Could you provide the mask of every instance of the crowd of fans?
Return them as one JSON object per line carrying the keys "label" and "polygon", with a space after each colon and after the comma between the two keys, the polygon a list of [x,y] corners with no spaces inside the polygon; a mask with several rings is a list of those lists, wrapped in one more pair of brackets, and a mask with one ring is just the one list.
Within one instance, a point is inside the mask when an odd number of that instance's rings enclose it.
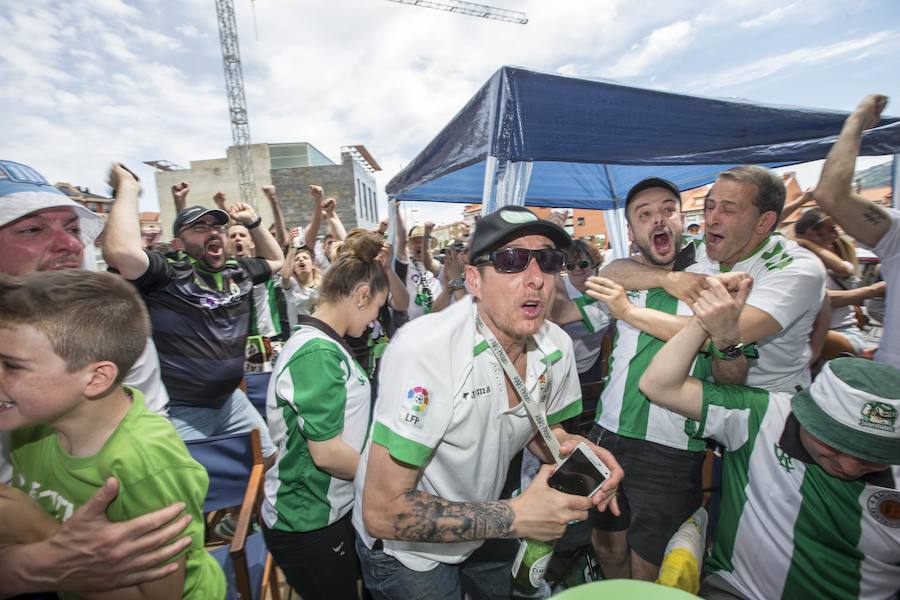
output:
{"label": "crowd of fans", "polygon": [[[215,208],[188,204],[189,182],[171,187],[176,210],[171,243],[144,248],[138,217],[139,181],[124,165],[113,164],[108,178],[115,200],[106,224],[22,164],[0,161],[0,500],[0,597],[44,591],[98,598],[223,598],[225,575],[203,547],[211,534],[227,540],[235,531],[229,516],[207,533],[202,513],[208,478],[181,441],[259,429],[267,468],[258,520],[268,548],[290,585],[304,598],[432,598],[541,596],[512,587],[513,551],[487,551],[486,539],[558,540],[572,521],[589,521],[591,546],[605,578],[657,579],[669,539],[703,502],[704,466],[716,446],[720,502],[700,596],[707,598],[892,598],[900,591],[900,266],[900,214],[856,196],[850,185],[862,131],[876,124],[887,99],[869,95],[848,118],[814,189],[786,207],[783,181],[761,166],[722,171],[706,196],[703,232],[683,227],[680,191],[672,182],[652,176],[631,187],[625,201],[633,254],[617,260],[565,232],[559,213],[543,221],[523,207],[505,207],[481,218],[473,232],[439,250],[431,222],[407,228],[398,212],[396,231],[347,230],[320,186],[310,186],[311,222],[287,229],[274,186],[262,188],[275,218],[269,229],[251,206],[215,195]],[[610,470],[600,489],[587,498],[550,487],[551,466],[580,445]],[[102,232],[108,274],[91,271],[84,251]],[[874,281],[862,281],[856,247],[868,248],[882,260]],[[867,315],[864,302],[883,298],[884,316]],[[810,202],[791,229],[782,230],[783,219]],[[594,423],[584,427],[578,417],[589,410]]]}

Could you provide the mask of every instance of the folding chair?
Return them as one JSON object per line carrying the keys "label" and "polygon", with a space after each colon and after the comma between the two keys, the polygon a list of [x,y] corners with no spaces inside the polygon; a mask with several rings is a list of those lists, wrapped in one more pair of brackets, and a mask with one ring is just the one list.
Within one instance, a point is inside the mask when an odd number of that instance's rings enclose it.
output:
{"label": "folding chair", "polygon": [[231,600],[261,600],[269,589],[273,600],[280,600],[280,591],[273,561],[267,550],[261,533],[251,533],[252,516],[257,513],[261,499],[264,470],[259,431],[255,429],[250,432],[217,436],[185,442],[191,456],[206,468],[209,478],[209,486],[204,505],[204,514],[240,506],[235,532],[231,544],[210,551],[225,571],[228,588],[226,599]]}

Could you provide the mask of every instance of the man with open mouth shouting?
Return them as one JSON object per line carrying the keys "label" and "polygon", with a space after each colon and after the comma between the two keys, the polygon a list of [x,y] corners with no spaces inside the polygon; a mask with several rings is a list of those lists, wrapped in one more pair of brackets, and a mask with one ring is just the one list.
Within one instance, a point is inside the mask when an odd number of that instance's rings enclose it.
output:
{"label": "man with open mouth shouting", "polygon": [[[116,201],[110,214],[103,251],[106,261],[139,289],[147,305],[159,354],[163,378],[170,395],[170,417],[180,436],[187,440],[260,428],[264,456],[269,457],[275,452],[262,417],[238,386],[244,374],[245,345],[249,332],[253,285],[268,281],[282,265],[283,257],[278,244],[251,206],[239,202],[224,210],[193,205],[178,212],[174,224],[174,244],[178,252],[165,255],[141,249],[138,231],[137,200],[140,189],[130,174],[119,166],[113,166],[110,183],[116,190]],[[225,249],[225,228],[230,218],[249,230],[256,252],[256,257],[228,258]]]}
{"label": "man with open mouth shouting", "polygon": [[[662,286],[626,293],[622,287],[607,277],[591,277],[587,282],[588,295],[606,304],[611,316],[617,319],[615,341],[609,363],[609,378],[598,404],[596,421],[589,437],[615,454],[628,474],[620,493],[622,516],[591,512],[594,546],[606,576],[656,580],[667,542],[684,520],[700,506],[705,442],[691,438],[697,424],[650,402],[635,384],[653,357],[664,345],[665,332],[653,320],[687,318],[692,314],[691,307],[666,291]],[[626,195],[626,217],[630,236],[640,252],[626,261],[663,277],[707,272],[708,267],[696,262],[694,244],[682,245],[682,220],[680,191],[671,181],[652,176],[635,184]],[[719,381],[739,384],[747,372],[745,359],[714,366],[709,355],[698,355],[693,364],[692,373],[703,380],[714,374]]]}

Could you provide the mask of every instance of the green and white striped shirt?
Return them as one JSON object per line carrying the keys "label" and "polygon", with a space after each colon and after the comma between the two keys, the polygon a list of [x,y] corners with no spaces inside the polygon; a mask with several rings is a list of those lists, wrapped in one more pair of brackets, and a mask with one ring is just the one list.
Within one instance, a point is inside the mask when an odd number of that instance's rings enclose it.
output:
{"label": "green and white striped shirt", "polygon": [[267,399],[267,416],[273,442],[279,447],[277,463],[266,473],[262,517],[270,529],[295,532],[312,531],[332,524],[350,511],[353,501],[353,482],[334,477],[316,466],[309,451],[308,441],[326,441],[337,436],[359,453],[364,446],[370,419],[370,385],[366,374],[344,347],[319,329],[307,324],[300,327],[288,341],[278,359]]}
{"label": "green and white striped shirt", "polygon": [[720,516],[713,552],[705,570],[718,574],[748,598],[760,600],[822,598],[887,599],[900,590],[900,493],[896,485],[900,478],[899,468],[847,482],[829,475],[809,457],[799,440],[799,425],[790,412],[790,394],[771,392],[756,388],[705,383],[700,435],[712,437],[725,445]]}
{"label": "green and white striped shirt", "polygon": [[[616,325],[616,335],[609,363],[609,377],[598,404],[595,421],[603,428],[625,437],[650,441],[669,447],[694,451],[703,451],[706,443],[693,437],[696,430],[696,422],[651,403],[639,389],[638,385],[641,377],[655,355],[663,346],[664,342],[620,320]],[[688,306],[660,288],[648,290],[627,292],[632,303],[637,306],[658,310],[665,313],[690,316],[694,314]],[[692,375],[704,381],[711,375],[711,360],[709,356],[701,354],[695,360],[692,370]],[[698,265],[692,265],[684,271],[693,272],[703,272]]]}

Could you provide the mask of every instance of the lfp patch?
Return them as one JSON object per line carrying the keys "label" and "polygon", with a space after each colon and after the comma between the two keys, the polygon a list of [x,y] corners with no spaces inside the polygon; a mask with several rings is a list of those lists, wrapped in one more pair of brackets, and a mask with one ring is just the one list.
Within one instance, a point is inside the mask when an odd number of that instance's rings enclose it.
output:
{"label": "lfp patch", "polygon": [[423,428],[423,420],[428,408],[429,400],[429,393],[423,386],[416,386],[407,391],[406,409],[406,413],[404,417],[404,421],[418,428]]}

